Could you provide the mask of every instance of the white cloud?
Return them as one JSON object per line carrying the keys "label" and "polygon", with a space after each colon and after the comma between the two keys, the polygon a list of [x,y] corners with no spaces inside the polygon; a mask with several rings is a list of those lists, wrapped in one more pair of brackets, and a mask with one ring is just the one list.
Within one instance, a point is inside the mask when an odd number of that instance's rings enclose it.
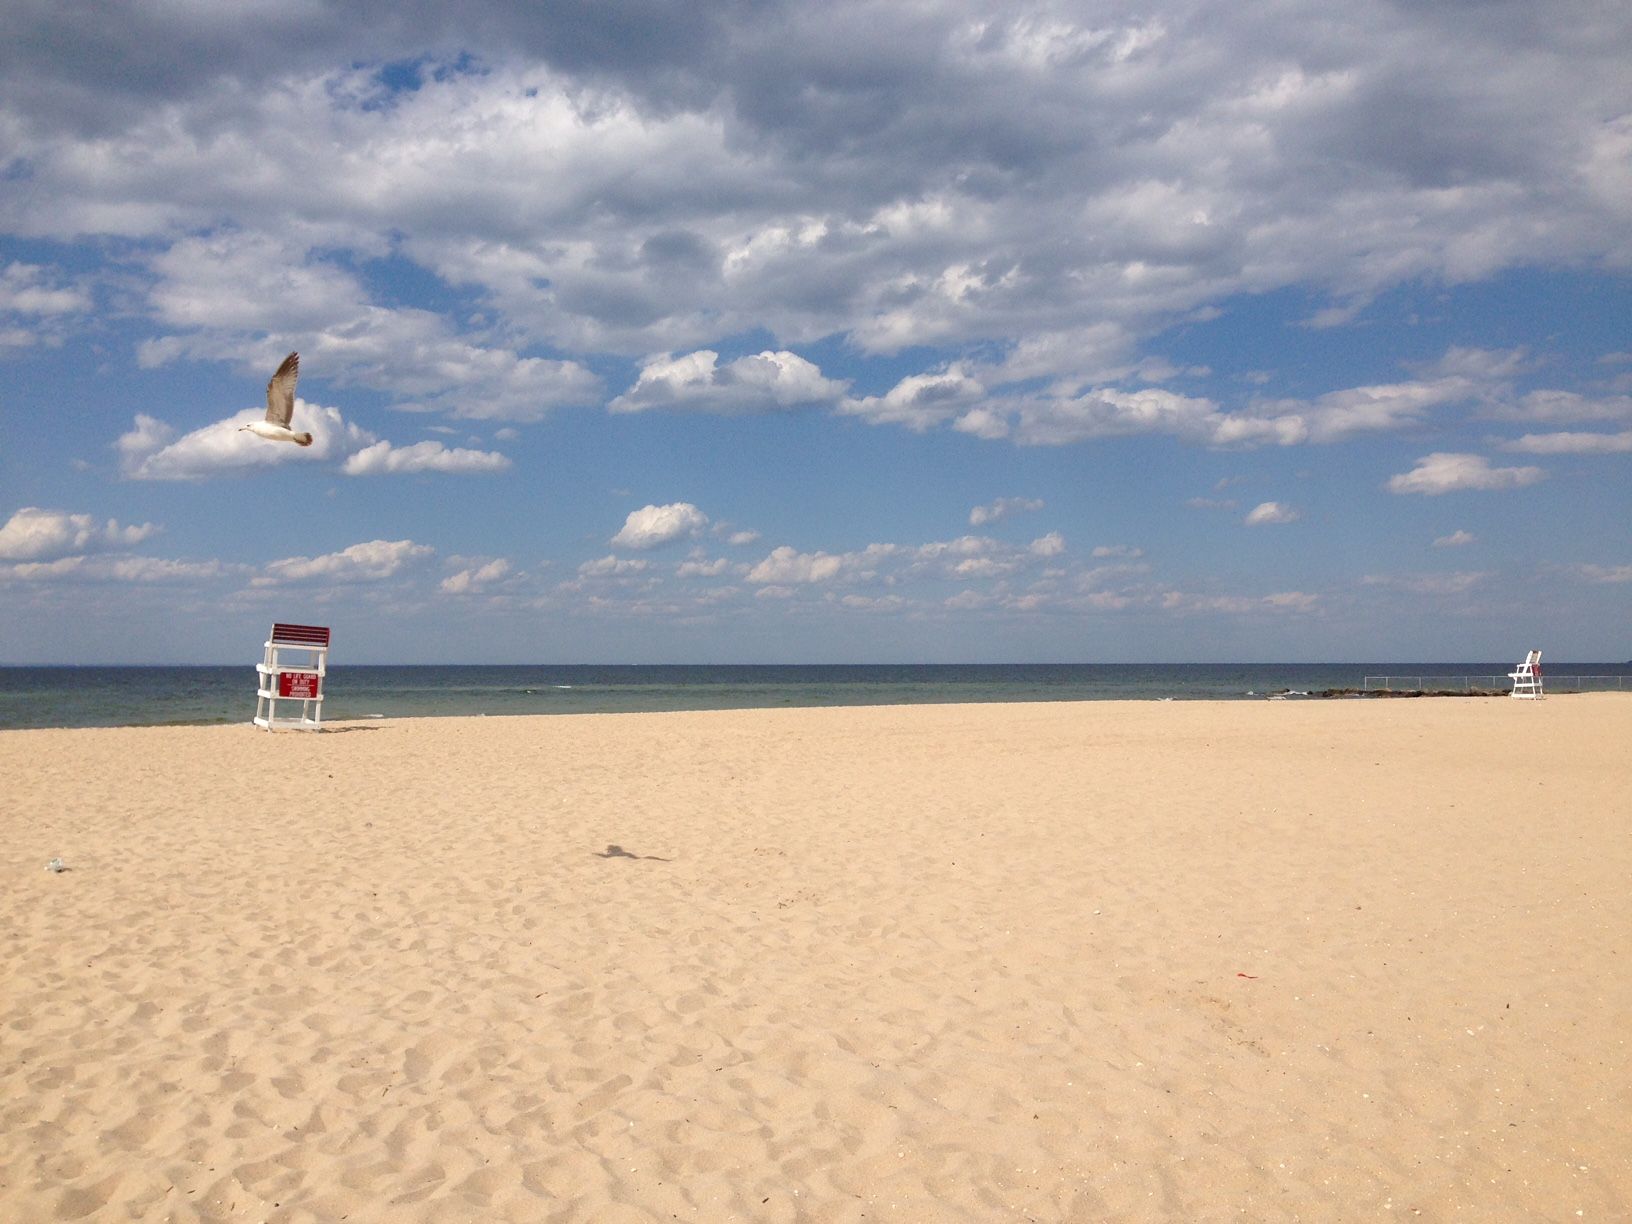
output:
{"label": "white cloud", "polygon": [[93,296],[84,286],[70,282],[58,269],[14,261],[0,269],[0,353],[40,346],[55,347],[63,342],[75,317],[90,312],[94,306]]}
{"label": "white cloud", "polygon": [[1203,614],[1248,615],[1261,612],[1302,614],[1316,611],[1320,605],[1320,598],[1316,594],[1298,591],[1278,592],[1261,596],[1233,595],[1205,595],[1174,590],[1165,592],[1159,600],[1159,606],[1164,610],[1181,614]]}
{"label": "white cloud", "polygon": [[[1113,388],[1098,388],[1076,396],[1038,396],[1016,401],[1017,422],[1014,436],[1024,445],[1066,445],[1095,439],[1146,434],[1166,434],[1205,444],[1233,444],[1274,439],[1277,427],[1274,422],[1227,417],[1211,399],[1188,396],[1156,387],[1129,392]],[[1300,422],[1294,432],[1301,441],[1306,432]]]}
{"label": "white cloud", "polygon": [[1144,556],[1144,549],[1127,545],[1102,545],[1094,548],[1090,555],[1095,558],[1121,558],[1136,559]]}
{"label": "white cloud", "polygon": [[852,593],[837,599],[838,605],[850,610],[879,613],[898,613],[908,606],[908,601],[899,595],[873,596],[858,595]]}
{"label": "white cloud", "polygon": [[264,419],[265,407],[245,409],[225,420],[199,428],[177,439],[173,427],[151,415],[137,414],[133,428],[117,440],[123,475],[134,480],[196,480],[232,472],[297,463],[318,463],[346,458],[378,441],[370,432],[345,421],[339,410],[297,399],[292,427],[312,433],[313,443],[308,447],[270,442],[240,430],[242,426]]}
{"label": "white cloud", "polygon": [[1632,583],[1632,564],[1606,566],[1595,564],[1581,564],[1575,568],[1581,576],[1590,582],[1604,584]]}
{"label": "white cloud", "polygon": [[96,556],[74,555],[47,562],[28,562],[8,565],[0,563],[0,578],[29,582],[77,581],[122,583],[137,585],[195,582],[219,577],[244,567],[225,565],[217,561],[196,562],[137,556]]}
{"label": "white cloud", "polygon": [[732,546],[739,547],[753,544],[761,538],[761,533],[753,530],[741,530],[732,532],[727,537],[727,543]]}
{"label": "white cloud", "polygon": [[[600,396],[600,381],[579,362],[528,356],[457,334],[450,320],[421,308],[377,306],[358,276],[317,254],[308,241],[294,235],[226,230],[177,241],[154,257],[150,302],[157,323],[174,331],[140,345],[138,356],[144,366],[158,366],[179,358],[240,361],[253,352],[258,368],[271,369],[282,354],[264,340],[266,333],[299,337],[304,373],[393,394],[398,408],[472,419],[537,421],[555,407],[591,402]],[[376,239],[350,235],[372,256]]]}
{"label": "white cloud", "polygon": [[1437,596],[1462,594],[1483,583],[1492,576],[1487,572],[1458,571],[1458,572],[1402,575],[1367,575],[1361,579],[1363,584],[1397,590],[1410,594]]}
{"label": "white cloud", "polygon": [[1295,591],[1274,593],[1264,596],[1261,601],[1265,607],[1273,610],[1300,613],[1313,612],[1319,607],[1320,597],[1313,593]]}
{"label": "white cloud", "polygon": [[459,448],[448,449],[439,441],[426,441],[395,448],[390,442],[382,440],[352,454],[346,459],[341,469],[345,474],[355,476],[388,473],[408,473],[430,471],[452,473],[478,473],[504,470],[511,466],[510,458],[500,453]]}
{"label": "white cloud", "polygon": [[1487,459],[1475,454],[1436,452],[1422,458],[1410,472],[1391,477],[1384,486],[1395,494],[1419,494],[1435,496],[1455,491],[1472,490],[1505,490],[1531,485],[1544,478],[1546,472],[1535,467],[1492,468]]}
{"label": "white cloud", "polygon": [[716,351],[702,350],[677,357],[666,355],[649,360],[642,368],[634,387],[608,404],[609,412],[636,412],[654,408],[684,409],[728,415],[768,412],[836,402],[845,390],[845,383],[825,378],[814,364],[788,351],[767,351],[719,365]]}
{"label": "white cloud", "polygon": [[960,366],[954,365],[941,372],[913,375],[902,379],[885,395],[845,399],[838,410],[843,414],[858,416],[873,424],[898,424],[917,432],[922,432],[967,411],[985,393],[982,385],[964,372]]}
{"label": "white cloud", "polygon": [[828,581],[838,575],[846,563],[842,556],[820,552],[804,554],[789,546],[779,546],[749,572],[747,582],[782,587],[790,583],[814,583]]}
{"label": "white cloud", "polygon": [[962,581],[977,579],[1001,579],[1025,569],[1033,569],[1065,552],[1063,535],[1053,531],[1025,545],[1008,543],[984,536],[971,535],[913,545],[874,542],[858,550],[836,553],[821,551],[801,552],[787,545],[776,548],[746,574],[747,582],[781,587],[840,582],[851,586],[873,582],[889,585],[916,578]]}
{"label": "white cloud", "polygon": [[680,563],[676,569],[676,576],[680,578],[701,577],[718,577],[729,572],[732,564],[725,558],[709,559],[697,558]]}
{"label": "white cloud", "polygon": [[[201,333],[321,332],[335,344],[398,326],[351,265],[402,260],[474,299],[491,330],[564,352],[672,353],[759,328],[790,343],[839,334],[876,353],[918,344],[1005,345],[1014,378],[1087,377],[1113,343],[1242,295],[1304,285],[1327,299],[1313,309],[1327,323],[1349,318],[1391,284],[1469,281],[1515,265],[1626,263],[1624,33],[1611,17],[1504,11],[1472,34],[1441,6],[1232,8],[1225,16],[1181,4],[1137,16],[1037,6],[974,12],[964,5],[864,6],[839,12],[783,6],[756,23],[700,12],[682,25],[650,8],[631,33],[545,7],[523,13],[477,2],[454,40],[481,65],[423,61],[416,89],[385,88],[376,65],[445,45],[452,36],[413,7],[347,25],[316,5],[271,18],[252,12],[235,40],[180,4],[98,15],[98,42],[171,48],[186,76],[127,65],[114,90],[70,18],[8,41],[8,146],[29,174],[0,185],[0,210],[28,237],[107,235],[175,246],[237,235],[286,243],[292,253],[252,280],[155,295],[152,308]],[[871,71],[834,75],[865,40]],[[278,166],[301,167],[300,195],[279,191]]]}
{"label": "white cloud", "polygon": [[1298,521],[1302,515],[1296,509],[1279,502],[1269,501],[1258,505],[1245,516],[1244,523],[1249,526],[1292,523]]}
{"label": "white cloud", "polygon": [[1474,543],[1476,538],[1472,533],[1460,529],[1450,534],[1436,538],[1432,542],[1432,546],[1436,548],[1461,547]]}
{"label": "white cloud", "polygon": [[662,505],[648,505],[629,514],[623,526],[610,542],[615,547],[643,550],[658,547],[678,539],[695,535],[706,527],[709,521],[707,515],[690,503],[673,503]]}
{"label": "white cloud", "polygon": [[1552,389],[1530,391],[1515,401],[1502,403],[1492,407],[1487,415],[1498,419],[1545,424],[1555,424],[1594,421],[1632,421],[1632,396],[1618,395],[1596,398],[1572,391]]}
{"label": "white cloud", "polygon": [[990,522],[999,521],[1013,514],[1035,512],[1044,508],[1044,501],[1040,499],[1017,497],[1000,497],[988,505],[972,507],[968,521],[971,526],[980,526]]}
{"label": "white cloud", "polygon": [[0,312],[39,317],[46,317],[85,312],[93,306],[91,295],[82,287],[66,283],[56,269],[13,261],[0,271]]}
{"label": "white cloud", "polygon": [[[1035,395],[990,403],[988,410],[1010,410],[1016,418],[1015,437],[1026,445],[1063,445],[1101,438],[1163,433],[1191,443],[1217,447],[1291,446],[1312,443],[1328,444],[1366,433],[1397,431],[1419,424],[1430,409],[1468,399],[1478,387],[1464,376],[1442,376],[1430,380],[1348,388],[1326,393],[1311,400],[1282,399],[1256,401],[1240,412],[1225,411],[1213,400],[1154,387],[1130,391],[1102,386],[1074,394]],[[1007,429],[989,431],[991,436],[1006,436]]]}
{"label": "white cloud", "polygon": [[644,559],[626,559],[610,554],[604,557],[583,563],[578,568],[578,573],[585,577],[626,577],[643,573],[649,568],[650,562]]}
{"label": "white cloud", "polygon": [[252,586],[262,587],[316,580],[326,580],[336,583],[383,580],[394,576],[405,568],[434,554],[435,549],[409,540],[388,541],[376,540],[353,545],[337,552],[313,557],[298,556],[272,561],[262,567],[262,573],[251,581]]}
{"label": "white cloud", "polygon": [[1528,434],[1503,444],[1504,451],[1537,454],[1604,454],[1632,452],[1632,429],[1615,434],[1580,432],[1563,432],[1540,434]]}
{"label": "white cloud", "polygon": [[1287,405],[1287,415],[1307,420],[1310,440],[1314,442],[1332,442],[1367,433],[1397,431],[1420,423],[1430,409],[1466,400],[1476,392],[1477,383],[1461,375],[1449,375],[1430,380],[1355,387],[1322,394],[1304,406],[1294,403]]}
{"label": "white cloud", "polygon": [[987,440],[997,440],[1009,437],[1011,430],[1008,420],[1003,413],[992,408],[978,407],[965,412],[953,421],[952,426],[954,430]]}
{"label": "white cloud", "polygon": [[512,571],[509,560],[499,558],[478,566],[466,567],[450,575],[440,583],[439,588],[442,592],[450,594],[461,594],[474,593],[507,576]]}
{"label": "white cloud", "polygon": [[38,562],[54,560],[80,554],[124,549],[156,535],[161,528],[152,523],[124,526],[112,519],[103,521],[87,514],[75,514],[26,506],[16,511],[0,530],[0,561]]}

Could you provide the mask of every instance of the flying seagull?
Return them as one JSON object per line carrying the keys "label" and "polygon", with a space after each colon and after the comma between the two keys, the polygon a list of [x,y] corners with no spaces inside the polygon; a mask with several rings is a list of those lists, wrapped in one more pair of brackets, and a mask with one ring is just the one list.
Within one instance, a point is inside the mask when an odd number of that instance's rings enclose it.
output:
{"label": "flying seagull", "polygon": [[277,369],[267,386],[267,409],[264,421],[251,423],[241,427],[239,431],[247,430],[262,438],[274,441],[290,442],[303,447],[312,445],[312,433],[296,433],[291,430],[290,423],[294,407],[294,393],[299,371],[298,352],[291,352]]}

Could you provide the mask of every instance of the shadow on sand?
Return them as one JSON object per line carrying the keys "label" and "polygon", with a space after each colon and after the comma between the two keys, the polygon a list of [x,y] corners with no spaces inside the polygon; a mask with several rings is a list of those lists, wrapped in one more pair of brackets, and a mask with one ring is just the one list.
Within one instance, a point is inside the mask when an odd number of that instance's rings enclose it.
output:
{"label": "shadow on sand", "polygon": [[657,856],[633,854],[617,844],[609,844],[604,852],[594,852],[594,856],[608,859],[619,858],[665,862],[669,862],[674,860]]}

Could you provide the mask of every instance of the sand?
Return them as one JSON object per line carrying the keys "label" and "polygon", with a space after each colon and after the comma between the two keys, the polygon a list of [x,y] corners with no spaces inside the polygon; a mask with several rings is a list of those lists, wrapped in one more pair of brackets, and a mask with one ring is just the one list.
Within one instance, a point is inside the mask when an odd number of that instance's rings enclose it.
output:
{"label": "sand", "polygon": [[1036,704],[372,722],[276,736],[245,727],[0,732],[0,1220],[571,1221],[1626,1220],[1632,1212],[1632,694],[1547,699]]}

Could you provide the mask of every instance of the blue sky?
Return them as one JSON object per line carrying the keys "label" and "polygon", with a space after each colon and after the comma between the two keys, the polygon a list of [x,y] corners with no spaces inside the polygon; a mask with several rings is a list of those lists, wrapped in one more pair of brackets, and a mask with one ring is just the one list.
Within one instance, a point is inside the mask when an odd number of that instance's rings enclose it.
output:
{"label": "blue sky", "polygon": [[[982,4],[950,2],[623,4],[206,4],[168,0],[99,11],[39,2],[15,6],[0,72],[0,662],[251,662],[272,619],[332,624],[337,662],[1500,660],[1539,646],[1555,659],[1632,658],[1632,13],[1603,3]],[[316,438],[303,450],[235,430],[261,413],[268,376],[290,350],[302,354],[295,425]]]}

